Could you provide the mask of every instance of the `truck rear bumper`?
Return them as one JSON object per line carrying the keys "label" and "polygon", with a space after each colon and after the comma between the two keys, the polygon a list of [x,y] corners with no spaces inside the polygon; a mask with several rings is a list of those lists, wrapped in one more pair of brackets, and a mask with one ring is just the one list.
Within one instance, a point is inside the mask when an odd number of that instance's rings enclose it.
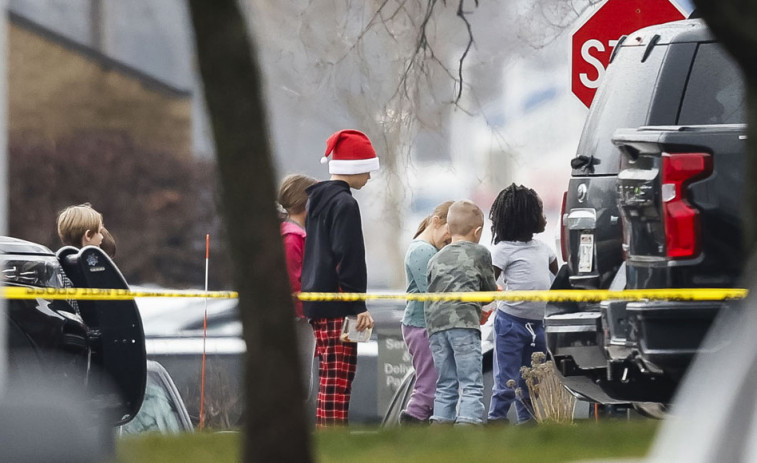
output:
{"label": "truck rear bumper", "polygon": [[653,369],[662,371],[672,369],[685,369],[699,349],[702,342],[722,306],[721,301],[651,301],[649,302],[629,302],[626,307],[629,326],[628,340],[637,346],[641,359]]}
{"label": "truck rear bumper", "polygon": [[590,306],[594,310],[552,315],[545,318],[545,334],[548,348],[553,357],[572,357],[577,367],[583,369],[605,368],[607,361],[604,354],[604,346],[601,314],[598,307]]}
{"label": "truck rear bumper", "polygon": [[649,401],[665,403],[669,401],[681,376],[686,370],[693,356],[701,351],[700,345],[722,306],[720,301],[690,302],[643,302],[605,301],[599,304],[582,305],[581,311],[570,313],[552,313],[545,318],[545,332],[547,345],[565,385],[579,395],[604,403],[628,401]]}

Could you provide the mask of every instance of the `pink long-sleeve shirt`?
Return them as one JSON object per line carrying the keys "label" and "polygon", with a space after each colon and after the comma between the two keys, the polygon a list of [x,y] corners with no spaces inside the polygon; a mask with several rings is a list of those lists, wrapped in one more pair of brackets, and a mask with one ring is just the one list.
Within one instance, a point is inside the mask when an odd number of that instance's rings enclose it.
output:
{"label": "pink long-sleeve shirt", "polygon": [[[284,245],[288,274],[292,291],[297,292],[301,292],[301,277],[306,235],[305,230],[295,223],[287,221],[281,222],[281,233]],[[304,318],[304,315],[301,301],[295,299],[295,315],[299,318]]]}

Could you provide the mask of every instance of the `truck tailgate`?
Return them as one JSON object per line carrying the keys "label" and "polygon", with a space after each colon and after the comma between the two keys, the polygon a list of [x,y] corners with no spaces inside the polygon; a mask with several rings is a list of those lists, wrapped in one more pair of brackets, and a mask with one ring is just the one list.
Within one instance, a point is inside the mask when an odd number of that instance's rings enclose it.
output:
{"label": "truck tailgate", "polygon": [[623,228],[623,244],[629,266],[634,268],[628,281],[628,287],[720,287],[733,285],[743,262],[741,241],[742,235],[740,200],[742,194],[746,128],[744,124],[727,125],[646,127],[631,130],[624,129],[614,132],[613,141],[622,154],[618,185],[618,198]]}

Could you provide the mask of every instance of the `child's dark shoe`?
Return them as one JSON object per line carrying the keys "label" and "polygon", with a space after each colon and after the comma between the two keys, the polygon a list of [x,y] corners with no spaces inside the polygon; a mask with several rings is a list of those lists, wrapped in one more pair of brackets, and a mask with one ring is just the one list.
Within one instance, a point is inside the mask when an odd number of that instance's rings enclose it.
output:
{"label": "child's dark shoe", "polygon": [[399,421],[400,425],[404,426],[407,425],[425,425],[429,424],[429,421],[420,419],[411,415],[404,410],[400,412]]}

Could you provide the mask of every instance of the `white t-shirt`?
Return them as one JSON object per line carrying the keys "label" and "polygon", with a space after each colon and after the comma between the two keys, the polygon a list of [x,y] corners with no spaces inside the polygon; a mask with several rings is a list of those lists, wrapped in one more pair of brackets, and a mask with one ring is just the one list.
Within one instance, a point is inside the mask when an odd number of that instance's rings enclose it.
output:
{"label": "white t-shirt", "polygon": [[[542,242],[537,240],[532,240],[527,242],[515,241],[502,241],[494,245],[492,249],[492,264],[501,270],[497,283],[505,290],[546,290],[550,288],[554,276],[549,269],[550,263],[556,260],[556,256],[552,249]],[[542,320],[545,315],[546,302],[519,301],[515,302],[499,300],[497,304],[498,309],[516,317],[534,320]]]}

